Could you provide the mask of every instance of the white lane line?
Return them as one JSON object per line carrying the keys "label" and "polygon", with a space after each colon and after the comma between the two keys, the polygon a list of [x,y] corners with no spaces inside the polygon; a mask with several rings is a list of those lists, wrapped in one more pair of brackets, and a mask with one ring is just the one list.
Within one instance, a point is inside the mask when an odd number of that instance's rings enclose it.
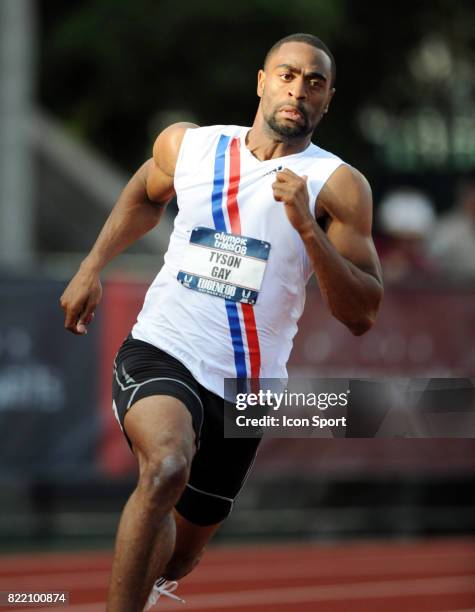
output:
{"label": "white lane line", "polygon": [[475,561],[468,566],[464,564],[457,567],[444,567],[440,559],[434,557],[421,565],[420,561],[400,563],[395,560],[391,563],[384,563],[374,560],[367,565],[363,563],[348,567],[342,567],[343,561],[326,563],[311,562],[301,565],[295,564],[289,565],[283,560],[273,566],[253,566],[249,564],[238,568],[231,567],[211,568],[204,566],[196,570],[185,579],[187,583],[199,583],[229,581],[236,582],[247,580],[255,581],[267,579],[288,579],[318,577],[316,578],[331,577],[375,576],[387,574],[391,575],[406,574],[431,574],[435,572],[459,574],[475,573]]}
{"label": "white lane line", "polygon": [[[248,558],[255,557],[257,561],[274,560],[280,556],[289,558],[289,552],[293,560],[295,556],[328,558],[336,561],[340,559],[360,561],[372,560],[397,559],[403,560],[409,558],[421,560],[435,556],[442,558],[475,558],[475,538],[464,542],[442,541],[437,547],[423,542],[411,544],[406,548],[404,544],[387,542],[383,547],[370,550],[365,546],[354,545],[350,543],[346,546],[313,546],[303,545],[299,548],[282,546],[266,546],[255,548],[238,547],[234,549],[217,547],[208,551],[207,557],[208,563],[219,567],[223,562],[249,564]],[[40,570],[49,564],[59,565],[62,571],[75,571],[79,569],[91,569],[96,566],[100,569],[105,569],[112,563],[112,552],[100,551],[80,551],[76,553],[53,553],[0,555],[0,571],[4,568],[8,571],[17,567],[22,570]]]}
{"label": "white lane line", "polygon": [[[456,577],[442,577],[426,579],[357,583],[310,587],[273,588],[257,590],[190,595],[182,594],[186,599],[186,611],[193,610],[225,609],[232,607],[240,607],[266,605],[272,604],[354,600],[383,598],[398,598],[408,596],[435,595],[454,593],[474,592],[475,588],[472,576],[460,576]],[[95,612],[105,605],[101,603],[69,605],[67,609],[77,612]],[[166,600],[160,603],[162,610],[184,610],[181,603],[170,602]],[[35,612],[58,612],[58,608],[37,608]],[[26,608],[16,612],[29,612]]]}
{"label": "white lane line", "polygon": [[[346,600],[351,601],[356,599],[397,598],[406,596],[429,595],[436,595],[448,593],[456,593],[475,592],[473,576],[461,576],[457,577],[445,577],[425,579],[359,583],[311,587],[297,587],[278,589],[262,589],[262,590],[190,596],[187,602],[187,610],[197,610],[238,606],[277,604],[282,603],[296,603]],[[180,610],[179,604],[172,602],[164,601],[163,610]]]}
{"label": "white lane line", "polygon": [[[442,564],[455,563],[468,563],[464,571],[471,571],[475,566],[475,546],[474,550],[457,553],[446,553],[429,550],[425,556],[410,553],[400,554],[369,555],[365,554],[358,555],[352,554],[337,556],[328,551],[328,557],[325,550],[315,549],[313,556],[307,553],[300,558],[287,559],[283,551],[276,551],[274,557],[264,559],[254,558],[242,559],[238,556],[234,559],[220,560],[212,551],[206,556],[199,570],[202,574],[192,573],[193,580],[213,580],[214,575],[223,580],[228,579],[233,580],[233,576],[256,576],[256,567],[265,572],[264,568],[292,567],[296,564],[314,567],[318,566],[323,576],[333,573],[332,566],[339,572],[350,564],[359,569],[364,574],[363,568],[367,565],[377,568],[388,568],[390,573],[399,573],[398,567],[413,567],[415,572],[420,568],[440,568],[448,572],[450,568],[444,568]],[[67,560],[57,568],[49,568],[49,559],[38,560],[38,565],[33,566],[25,559],[24,565],[18,564],[18,569],[21,573],[21,577],[41,580],[42,577],[70,575],[98,573],[108,572],[112,564],[112,555],[105,561],[103,557],[99,564],[94,557]],[[5,563],[5,572],[2,576],[2,564],[0,561],[0,578],[1,584],[19,579],[18,575],[9,575],[15,568],[16,562],[12,565]],[[384,569],[375,569],[379,573],[384,573]],[[350,573],[354,570],[343,570]],[[455,567],[456,572],[461,567]],[[269,577],[273,575],[270,570]]]}
{"label": "white lane line", "polygon": [[[252,579],[256,574],[272,577],[281,570],[286,576],[289,571],[298,576],[314,575],[318,570],[319,575],[330,575],[336,571],[339,575],[356,574],[364,574],[366,565],[374,565],[374,571],[381,573],[387,571],[397,573],[405,571],[418,571],[422,565],[424,572],[440,569],[444,571],[472,571],[475,567],[475,545],[474,550],[453,554],[446,554],[438,552],[432,552],[429,557],[422,562],[419,555],[403,554],[371,556],[365,555],[338,557],[330,553],[327,558],[325,550],[315,549],[312,555],[305,555],[298,559],[288,560],[282,551],[276,552],[270,565],[258,559],[231,559],[224,565],[223,561],[217,562],[215,551],[211,550],[197,570],[191,576],[199,580],[239,580],[241,576]],[[40,581],[58,577],[59,579],[84,575],[89,577],[92,572],[102,575],[107,574],[112,563],[112,556],[110,556],[107,563],[101,563],[102,567],[95,567],[94,559],[80,558],[76,560],[75,566],[69,567],[67,562],[57,569],[48,567],[48,558],[37,568],[29,568],[26,558],[20,574],[2,575],[2,567],[0,562],[0,586],[10,582],[15,584],[24,580]],[[455,567],[440,567],[444,563],[453,563]],[[460,568],[461,563],[466,563],[468,567]],[[355,564],[355,569],[350,569],[349,564]],[[342,563],[347,566],[342,568]]]}
{"label": "white lane line", "polygon": [[[370,578],[380,575],[416,574],[429,574],[435,572],[459,574],[475,573],[475,563],[470,567],[441,567],[441,560],[435,557],[423,564],[422,569],[419,562],[401,564],[397,562],[373,565],[358,564],[353,567],[343,567],[335,562],[324,565],[316,563],[306,563],[287,565],[284,561],[272,567],[268,565],[257,567],[248,564],[238,567],[226,567],[216,568],[201,566],[186,578],[186,584],[200,584],[226,582],[240,582],[244,581],[257,582],[264,580],[284,580],[332,577],[351,577],[366,576]],[[73,573],[67,572],[58,572],[46,574],[26,575],[11,577],[0,577],[0,591],[17,590],[58,590],[87,590],[91,588],[105,588],[108,583],[110,571],[79,572]]]}

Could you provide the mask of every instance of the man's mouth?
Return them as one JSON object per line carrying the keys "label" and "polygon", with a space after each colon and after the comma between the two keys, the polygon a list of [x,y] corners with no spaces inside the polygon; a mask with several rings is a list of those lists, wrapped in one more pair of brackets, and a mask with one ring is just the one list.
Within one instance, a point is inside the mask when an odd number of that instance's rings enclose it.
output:
{"label": "man's mouth", "polygon": [[295,107],[289,106],[285,106],[278,110],[283,117],[289,119],[293,121],[301,122],[305,122],[305,117],[303,113]]}

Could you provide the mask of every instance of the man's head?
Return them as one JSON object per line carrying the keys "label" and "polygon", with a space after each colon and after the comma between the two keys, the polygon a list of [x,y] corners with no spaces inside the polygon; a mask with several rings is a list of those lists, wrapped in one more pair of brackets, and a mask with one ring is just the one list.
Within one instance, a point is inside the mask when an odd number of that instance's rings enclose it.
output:
{"label": "man's head", "polygon": [[267,128],[275,135],[287,143],[310,136],[327,110],[335,90],[334,85],[336,69],[332,54],[323,42],[315,36],[308,34],[293,34],[276,42],[267,53],[263,69],[259,71],[257,93],[261,99],[260,110]]}

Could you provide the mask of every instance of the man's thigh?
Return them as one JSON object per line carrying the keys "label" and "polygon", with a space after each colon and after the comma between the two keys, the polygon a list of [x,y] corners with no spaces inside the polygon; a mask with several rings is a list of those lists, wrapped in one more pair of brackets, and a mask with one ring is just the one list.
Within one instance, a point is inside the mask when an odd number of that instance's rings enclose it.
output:
{"label": "man's thigh", "polygon": [[184,403],[174,397],[163,395],[151,395],[143,398],[134,403],[127,412],[124,418],[124,430],[131,443],[133,451],[138,460],[141,471],[146,464],[156,459],[161,462],[166,461],[171,457],[182,458],[189,467],[195,451],[195,436],[191,415]]}
{"label": "man's thigh", "polygon": [[159,444],[173,444],[173,441],[186,443],[186,440],[180,440],[181,436],[189,436],[190,429],[198,442],[203,419],[203,407],[199,392],[198,384],[189,371],[183,364],[167,353],[148,343],[128,337],[124,342],[115,358],[112,389],[113,409],[130,446],[143,453]]}

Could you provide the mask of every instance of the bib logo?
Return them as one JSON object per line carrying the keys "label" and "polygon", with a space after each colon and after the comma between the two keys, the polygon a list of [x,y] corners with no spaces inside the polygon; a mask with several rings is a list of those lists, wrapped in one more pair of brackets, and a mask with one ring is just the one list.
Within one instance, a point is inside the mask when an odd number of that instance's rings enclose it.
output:
{"label": "bib logo", "polygon": [[262,175],[263,177],[279,172],[283,169],[283,166],[278,166],[278,167],[271,170]]}

